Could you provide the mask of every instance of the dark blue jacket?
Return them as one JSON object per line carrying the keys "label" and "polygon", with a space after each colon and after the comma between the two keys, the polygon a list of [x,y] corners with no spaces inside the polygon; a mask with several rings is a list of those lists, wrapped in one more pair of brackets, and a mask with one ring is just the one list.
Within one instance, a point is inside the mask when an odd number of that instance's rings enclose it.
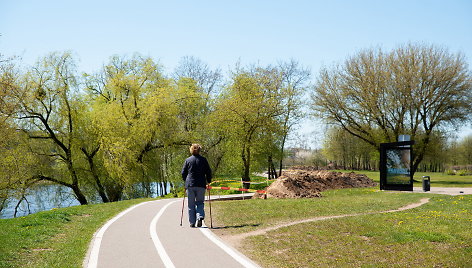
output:
{"label": "dark blue jacket", "polygon": [[210,167],[206,158],[202,156],[198,155],[193,155],[186,159],[182,169],[182,178],[185,182],[185,188],[192,187],[201,187],[206,188],[206,184],[211,182],[212,176]]}

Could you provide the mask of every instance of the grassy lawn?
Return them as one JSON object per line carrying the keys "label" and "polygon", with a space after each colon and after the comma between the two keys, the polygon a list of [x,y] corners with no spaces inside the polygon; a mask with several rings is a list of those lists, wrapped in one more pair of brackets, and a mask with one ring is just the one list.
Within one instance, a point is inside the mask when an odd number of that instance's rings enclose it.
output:
{"label": "grassy lawn", "polygon": [[401,207],[409,203],[414,203],[425,197],[432,197],[430,202],[415,209],[391,213],[356,216],[299,224],[274,230],[264,234],[247,238],[243,242],[241,251],[264,267],[350,267],[472,267],[472,234],[470,230],[472,223],[472,196],[455,196],[386,192],[369,189],[344,189],[324,192],[322,199],[296,199],[229,201],[213,203],[215,226],[225,227],[216,231],[228,234],[236,234],[298,219],[329,215],[336,215],[389,210]]}
{"label": "grassy lawn", "polygon": [[[431,187],[472,187],[472,175],[463,176],[455,175],[448,175],[443,173],[437,172],[416,172],[414,176],[414,187],[422,187],[422,176],[430,176],[431,183]],[[380,183],[380,173],[377,171],[352,171],[353,172],[366,175],[373,180],[378,183]],[[350,172],[350,171],[336,170],[342,172]]]}
{"label": "grassy lawn", "polygon": [[82,263],[90,242],[95,231],[99,228],[109,219],[110,219],[120,212],[133,205],[151,199],[138,199],[113,203],[79,206],[57,209],[36,213],[25,217],[10,219],[0,219],[0,267],[82,267]]}
{"label": "grassy lawn", "polygon": [[230,201],[214,202],[216,226],[224,226],[227,231],[233,233],[242,233],[260,228],[264,228],[282,222],[287,222],[320,216],[337,215],[356,213],[384,211],[398,208],[408,204],[417,202],[424,196],[421,194],[404,194],[393,192],[386,193],[373,188],[359,188],[357,189],[331,190],[323,193],[323,198],[281,199],[254,199],[242,201]]}

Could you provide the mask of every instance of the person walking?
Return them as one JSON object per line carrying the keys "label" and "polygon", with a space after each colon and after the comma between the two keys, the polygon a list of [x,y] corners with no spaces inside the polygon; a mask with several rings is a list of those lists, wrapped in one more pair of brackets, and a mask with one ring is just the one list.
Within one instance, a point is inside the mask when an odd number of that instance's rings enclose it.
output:
{"label": "person walking", "polygon": [[185,160],[182,170],[182,178],[185,182],[185,186],[188,198],[188,207],[190,227],[201,227],[205,217],[204,206],[204,201],[207,184],[211,182],[212,176],[211,169],[206,158],[200,155],[200,152],[202,148],[200,144],[192,144],[190,150],[191,156]]}

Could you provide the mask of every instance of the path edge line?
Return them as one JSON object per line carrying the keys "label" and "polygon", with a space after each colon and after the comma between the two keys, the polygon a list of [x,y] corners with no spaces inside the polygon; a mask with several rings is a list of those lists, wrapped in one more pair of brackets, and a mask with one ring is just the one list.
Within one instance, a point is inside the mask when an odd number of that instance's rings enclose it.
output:
{"label": "path edge line", "polygon": [[205,228],[199,228],[202,233],[211,241],[223,250],[244,267],[247,268],[261,268],[246,256],[235,249],[229,246],[217,236],[205,225],[202,226]]}
{"label": "path edge line", "polygon": [[160,257],[166,268],[176,268],[166,251],[159,238],[157,234],[157,223],[159,219],[167,208],[172,204],[179,201],[179,200],[168,202],[164,207],[163,206],[152,220],[150,226],[150,234],[153,241],[156,249]]}
{"label": "path edge line", "polygon": [[155,200],[153,201],[148,201],[137,204],[121,212],[114,217],[108,221],[94,234],[91,242],[85,259],[84,258],[83,267],[90,268],[96,268],[98,264],[98,260],[101,243],[103,236],[106,231],[113,223],[126,214],[136,208],[140,206],[152,202],[159,201],[161,200]]}

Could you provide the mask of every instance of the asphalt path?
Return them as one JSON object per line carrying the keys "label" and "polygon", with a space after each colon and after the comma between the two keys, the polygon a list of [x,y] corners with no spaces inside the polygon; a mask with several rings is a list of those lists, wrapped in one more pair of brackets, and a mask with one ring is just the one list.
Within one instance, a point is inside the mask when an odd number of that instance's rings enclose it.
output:
{"label": "asphalt path", "polygon": [[462,187],[463,188],[453,187],[431,187],[430,190],[425,192],[422,187],[414,187],[412,192],[419,193],[426,193],[437,194],[456,195],[468,195],[472,194],[472,188],[468,188]]}
{"label": "asphalt path", "polygon": [[[182,203],[182,198],[176,199],[165,199],[141,203],[124,211],[108,222],[95,234],[83,266],[88,268],[125,267],[203,267],[207,268],[216,267],[260,267],[235,249],[226,244],[220,239],[205,225],[201,228],[190,228],[188,221],[187,205],[185,204],[183,223],[180,227]],[[206,223],[210,225],[209,216],[207,212]]]}

